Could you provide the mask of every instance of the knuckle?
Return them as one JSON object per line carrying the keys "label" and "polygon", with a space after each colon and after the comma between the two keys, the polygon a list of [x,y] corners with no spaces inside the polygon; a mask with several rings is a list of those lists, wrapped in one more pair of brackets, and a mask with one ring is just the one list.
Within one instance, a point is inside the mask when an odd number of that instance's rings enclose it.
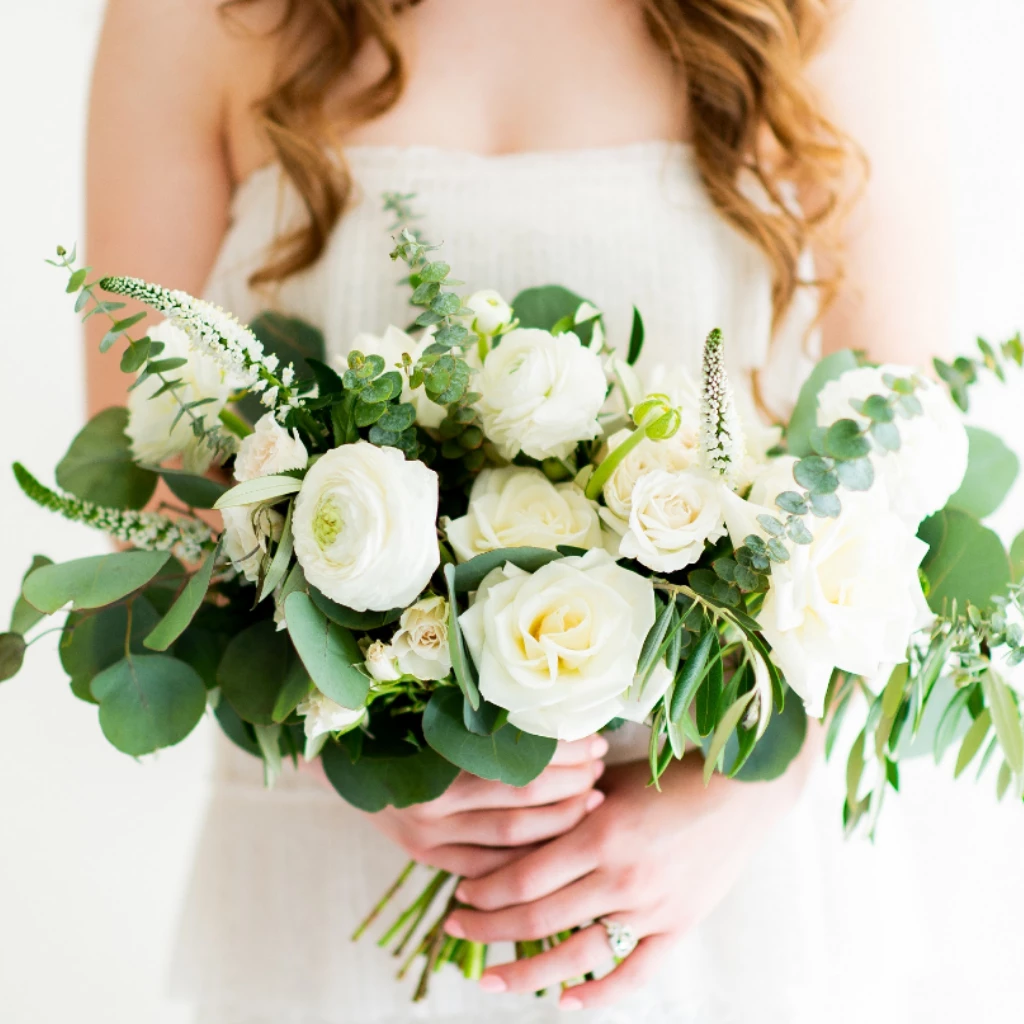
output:
{"label": "knuckle", "polygon": [[615,873],[614,886],[619,895],[631,895],[637,893],[644,883],[645,873],[634,861],[620,866]]}
{"label": "knuckle", "polygon": [[510,811],[500,815],[494,824],[496,841],[503,846],[513,846],[520,844],[523,833],[523,819],[520,812]]}
{"label": "knuckle", "polygon": [[529,938],[542,938],[547,936],[551,930],[549,926],[549,915],[541,905],[533,904],[525,907],[522,912],[523,926]]}

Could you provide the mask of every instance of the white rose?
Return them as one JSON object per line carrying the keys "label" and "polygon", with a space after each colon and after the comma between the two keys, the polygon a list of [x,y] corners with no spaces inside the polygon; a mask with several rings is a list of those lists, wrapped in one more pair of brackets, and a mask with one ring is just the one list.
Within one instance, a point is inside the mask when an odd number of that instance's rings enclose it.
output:
{"label": "white rose", "polygon": [[617,716],[642,723],[671,682],[667,670],[654,673],[640,695],[634,677],[643,643],[656,618],[652,581],[620,566],[603,550],[593,550],[582,556],[555,560],[531,575],[509,563],[486,576],[472,606],[460,618],[463,634],[479,672],[481,694],[489,701],[508,710],[510,724],[533,734],[576,741],[598,730]]}
{"label": "white rose", "polygon": [[224,527],[224,551],[236,570],[244,575],[245,579],[254,583],[258,581],[261,563],[267,552],[269,539],[280,537],[284,518],[273,509],[259,505],[246,505],[226,508],[221,511]]}
{"label": "white rose", "polygon": [[420,595],[440,561],[436,532],[438,482],[436,474],[419,461],[407,461],[400,451],[360,442],[339,447],[320,457],[308,471],[295,502],[292,521],[296,555],[309,582],[334,601],[357,611],[386,610],[407,605]]}
{"label": "white rose", "polygon": [[234,476],[237,481],[244,482],[266,475],[279,474],[292,469],[304,469],[308,461],[308,452],[295,430],[291,434],[277,422],[272,413],[267,413],[256,423],[253,433],[242,440],[234,464]]}
{"label": "white rose", "polygon": [[[942,508],[961,485],[968,465],[968,439],[962,417],[944,388],[925,379],[915,393],[925,414],[904,419],[898,415],[895,422],[900,434],[900,450],[888,453],[875,452],[870,456],[878,478],[885,483],[894,511],[915,531],[923,519]],[[882,375],[890,373],[898,377],[909,377],[917,374],[913,368],[889,365],[877,368],[863,367],[848,371],[836,380],[827,383],[819,395],[818,424],[828,426],[840,419],[851,418],[863,426],[870,421],[854,412],[850,404],[851,399],[864,400],[874,394],[888,396],[889,390],[884,383]]]}
{"label": "white rose", "polygon": [[398,629],[393,637],[391,647],[402,674],[411,676],[422,681],[444,679],[453,668],[449,649],[447,620],[448,612],[448,601],[442,597],[428,597],[417,602],[403,612]]}
{"label": "white rose", "polygon": [[296,707],[296,713],[302,717],[306,742],[304,757],[308,761],[316,757],[330,734],[348,732],[362,724],[367,715],[366,708],[352,710],[337,704],[317,689],[313,689],[309,695]]}
{"label": "white rose", "polygon": [[184,381],[183,386],[153,398],[164,383],[155,375],[128,393],[128,423],[125,432],[130,440],[133,457],[141,463],[158,465],[173,457],[181,456],[183,468],[190,473],[203,474],[212,462],[214,451],[194,435],[189,417],[183,414],[174,422],[182,404],[210,398],[215,400],[199,409],[211,422],[216,420],[231,394],[232,389],[220,364],[208,354],[192,348],[184,332],[165,321],[155,326],[149,333],[151,340],[165,344],[158,359],[187,358],[188,363],[171,372],[169,376]]}
{"label": "white rose", "polygon": [[464,561],[484,552],[509,547],[534,547],[555,550],[560,544],[588,549],[601,546],[602,538],[596,503],[588,500],[578,486],[572,482],[555,485],[538,469],[509,467],[483,470],[474,482],[466,515],[447,524],[447,535],[459,559]]}
{"label": "white rose", "polygon": [[[403,354],[408,354],[415,365],[432,341],[434,330],[428,330],[418,341],[395,326],[388,326],[383,336],[378,336],[368,333],[361,333],[354,339],[350,351],[358,351],[366,355],[377,355],[385,360],[387,370],[394,370],[403,364]],[[426,428],[433,429],[439,426],[446,415],[446,408],[431,401],[422,386],[415,389],[410,388],[405,378],[401,400],[412,403],[416,409],[416,422]],[[347,358],[337,358],[336,367],[343,372],[348,367]]]}
{"label": "white rose", "polygon": [[508,333],[486,357],[477,387],[482,396],[478,406],[485,433],[505,458],[511,460],[521,451],[534,459],[566,458],[578,442],[595,438],[601,432],[597,416],[604,402],[607,384],[599,357],[581,344],[579,338],[571,332],[555,335],[539,329],[517,329]]}
{"label": "white rose", "polygon": [[[790,687],[803,699],[809,715],[820,718],[834,667],[872,679],[888,674],[895,665],[906,661],[909,637],[933,621],[921,588],[918,567],[928,548],[890,508],[883,486],[868,492],[842,495],[842,512],[837,519],[804,518],[815,539],[809,546],[789,542],[790,561],[773,564],[769,590],[757,618]],[[739,546],[748,534],[761,532],[755,516],[778,511],[746,501],[723,489],[731,538]],[[767,490],[777,490],[780,481],[777,477]]]}
{"label": "white rose", "polygon": [[496,290],[479,290],[463,301],[463,305],[473,311],[471,316],[465,317],[466,325],[477,333],[492,337],[512,321],[512,309]]}
{"label": "white rose", "polygon": [[[656,470],[640,478],[632,491],[630,517],[619,547],[619,557],[631,558],[657,572],[675,572],[699,560],[706,541],[715,542],[726,534],[721,493],[726,489],[721,481],[708,477],[699,471],[675,472]],[[608,517],[613,524],[619,523],[614,517]]]}
{"label": "white rose", "polygon": [[398,669],[394,653],[391,647],[378,640],[367,644],[364,651],[365,667],[373,679],[379,682],[387,682],[394,681],[400,678],[401,674]]}

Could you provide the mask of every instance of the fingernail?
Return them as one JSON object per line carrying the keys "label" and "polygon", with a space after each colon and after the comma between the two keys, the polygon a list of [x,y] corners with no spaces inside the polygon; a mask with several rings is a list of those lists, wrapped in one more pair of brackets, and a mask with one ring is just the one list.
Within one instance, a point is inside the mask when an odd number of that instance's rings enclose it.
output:
{"label": "fingernail", "polygon": [[583,1009],[583,1003],[578,998],[571,996],[563,996],[558,1004],[559,1009],[563,1011],[577,1011]]}
{"label": "fingernail", "polygon": [[592,769],[593,777],[595,780],[601,777],[605,770],[605,764],[601,760],[593,763]]}
{"label": "fingernail", "polygon": [[445,923],[445,931],[450,935],[456,938],[465,938],[465,931],[457,921],[450,918]]}
{"label": "fingernail", "polygon": [[599,790],[595,790],[588,795],[585,802],[585,808],[588,813],[596,809],[605,800],[605,794]]}
{"label": "fingernail", "polygon": [[496,975],[484,974],[479,981],[479,985],[480,989],[486,992],[493,993],[503,992],[507,990],[507,984],[500,976]]}
{"label": "fingernail", "polygon": [[456,898],[462,902],[468,902],[468,893],[463,886],[461,886],[456,889],[454,894]]}
{"label": "fingernail", "polygon": [[597,736],[591,743],[590,748],[590,753],[593,758],[601,758],[608,752],[609,746],[608,741],[601,736]]}

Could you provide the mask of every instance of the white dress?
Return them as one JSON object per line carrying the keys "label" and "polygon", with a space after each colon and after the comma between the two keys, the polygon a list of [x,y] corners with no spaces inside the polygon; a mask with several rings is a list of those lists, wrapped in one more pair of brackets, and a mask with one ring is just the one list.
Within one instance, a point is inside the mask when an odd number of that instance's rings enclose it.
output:
{"label": "white dress", "polygon": [[[807,370],[808,327],[815,313],[814,296],[804,292],[771,340],[771,275],[763,255],[718,216],[705,194],[686,145],[646,143],[605,149],[486,157],[422,147],[354,147],[346,153],[359,193],[315,267],[266,295],[254,295],[246,283],[276,232],[298,214],[297,200],[274,166],[257,171],[236,193],[231,226],[208,288],[208,295],[246,320],[270,305],[320,326],[332,352],[346,352],[355,334],[411,321],[401,267],[390,262],[389,218],[379,202],[383,191],[414,193],[426,238],[443,244],[443,256],[467,290],[496,287],[509,300],[524,287],[560,282],[603,309],[611,345],[625,346],[634,304],[646,319],[647,341],[641,366],[682,361],[697,371],[703,338],[713,326],[723,329],[733,381],[751,402],[750,371],[757,370],[767,406],[785,410]],[[436,977],[427,1004],[410,1005],[411,986],[394,983],[395,960],[368,940],[351,944],[349,933],[399,871],[406,858],[360,814],[306,777],[289,774],[271,793],[262,789],[260,764],[220,739],[213,795],[183,916],[174,972],[176,990],[196,1003],[201,1024],[397,1024],[417,1020],[448,1024],[562,1021],[552,999],[485,995],[451,969]],[[579,1014],[581,1020],[603,1024],[721,1024],[751,1018],[770,1024],[856,1020],[861,1014],[850,936],[872,935],[872,959],[885,956],[878,928],[840,924],[856,918],[896,922],[889,939],[897,943],[907,894],[870,854],[840,846],[840,795],[821,777],[753,859],[746,876],[712,917],[677,946],[657,978],[623,1006]],[[615,734],[618,759],[639,756],[643,737]],[[907,1021],[894,990],[878,1020]],[[879,904],[865,909],[847,896],[869,886]],[[856,885],[845,885],[850,871],[861,872]]]}

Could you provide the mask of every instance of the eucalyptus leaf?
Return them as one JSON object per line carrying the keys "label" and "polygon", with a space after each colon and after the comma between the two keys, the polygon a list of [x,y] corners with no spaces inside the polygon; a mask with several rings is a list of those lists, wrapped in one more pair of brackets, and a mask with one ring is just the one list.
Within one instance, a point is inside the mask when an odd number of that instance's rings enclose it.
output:
{"label": "eucalyptus leaf", "polygon": [[274,725],[273,713],[285,682],[293,668],[297,658],[287,632],[279,632],[271,619],[264,619],[250,626],[234,636],[225,651],[217,671],[217,682],[221,689],[222,697],[230,703],[241,719],[251,724]]}
{"label": "eucalyptus leaf", "polygon": [[838,378],[844,373],[857,367],[857,359],[854,353],[844,349],[830,355],[818,362],[801,389],[786,435],[787,445],[790,453],[800,459],[813,453],[810,441],[811,432],[817,427],[818,397],[821,390],[829,382]]}
{"label": "eucalyptus leaf", "polygon": [[200,509],[211,509],[228,490],[227,486],[215,480],[182,471],[159,467],[159,474],[175,496],[191,508]]}
{"label": "eucalyptus leaf", "polygon": [[[40,621],[46,616],[28,603],[20,592],[13,608],[9,627],[11,632],[26,634]],[[22,582],[36,570],[44,566],[53,564],[52,560],[43,555],[35,555],[29,568],[24,575]]]}
{"label": "eucalyptus leaf", "polygon": [[220,509],[263,502],[274,502],[300,490],[301,481],[294,477],[283,475],[270,475],[256,478],[236,485],[222,495],[214,504],[214,509]]}
{"label": "eucalyptus leaf", "polygon": [[920,526],[918,536],[930,546],[921,566],[930,583],[928,602],[933,611],[940,612],[955,600],[961,609],[969,602],[985,612],[994,608],[991,598],[1004,592],[1010,580],[1010,560],[998,536],[965,512],[949,508],[929,517]]}
{"label": "eucalyptus leaf", "polygon": [[309,589],[310,597],[316,606],[332,621],[350,630],[371,631],[398,621],[404,609],[398,608],[382,612],[373,611],[357,612],[331,600],[310,584]]}
{"label": "eucalyptus leaf", "polygon": [[946,507],[958,509],[980,519],[992,514],[1000,507],[1013,486],[1019,471],[1019,461],[1016,455],[997,435],[970,425],[967,429],[969,441],[969,459],[967,471],[959,489],[949,500]]}
{"label": "eucalyptus leaf", "polygon": [[546,549],[527,547],[497,549],[478,555],[456,567],[454,573],[454,587],[457,594],[476,590],[484,578],[492,571],[503,566],[507,563],[511,563],[532,574],[548,563],[563,557],[559,552]]}
{"label": "eucalyptus leaf", "polygon": [[121,407],[110,407],[95,415],[76,436],[56,469],[55,477],[59,486],[71,494],[99,505],[123,509],[139,509],[144,507],[153,495],[158,479],[155,473],[136,464],[125,431],[128,421],[128,409]]}
{"label": "eucalyptus leaf", "polygon": [[191,575],[181,593],[157,627],[145,638],[144,643],[147,648],[157,651],[165,651],[173,644],[189,625],[202,603],[208,591],[215,563],[220,551],[219,545],[215,550],[208,553],[199,569]]}
{"label": "eucalyptus leaf", "polygon": [[45,565],[32,572],[25,580],[22,592],[28,603],[40,611],[50,614],[57,611],[70,602],[75,609],[100,607],[121,599],[151,581],[171,557],[168,552],[132,550],[88,557],[64,563]]}
{"label": "eucalyptus leaf", "polygon": [[[558,285],[548,285],[527,289],[519,293],[512,302],[513,311],[522,328],[538,328],[549,331],[561,320],[567,317],[574,321],[576,312],[585,300],[570,290]],[[574,326],[573,330],[585,345],[590,343],[593,330],[593,321]]]}
{"label": "eucalyptus leaf", "polygon": [[20,670],[22,666],[26,649],[26,643],[23,636],[17,632],[0,633],[0,682],[6,681],[14,677]]}
{"label": "eucalyptus leaf", "polygon": [[1024,580],[1024,531],[1013,540],[1010,550],[1010,555],[1011,569],[1013,582],[1018,583]]}

